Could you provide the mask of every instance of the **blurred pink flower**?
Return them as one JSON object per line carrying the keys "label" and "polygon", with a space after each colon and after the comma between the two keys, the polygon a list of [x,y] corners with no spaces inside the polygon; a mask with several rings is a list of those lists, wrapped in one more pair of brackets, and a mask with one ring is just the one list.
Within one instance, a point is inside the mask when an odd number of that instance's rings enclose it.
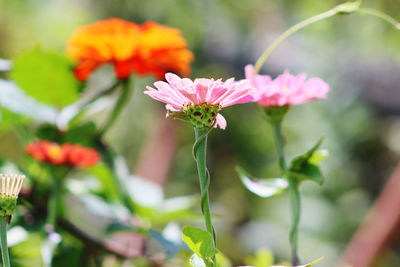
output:
{"label": "blurred pink flower", "polygon": [[327,83],[325,83],[321,78],[313,78],[306,80],[306,74],[302,73],[296,76],[293,75],[286,71],[273,80],[268,75],[254,75],[254,67],[248,64],[245,68],[245,76],[257,90],[254,94],[254,101],[264,107],[288,106],[302,104],[317,99],[327,97],[327,93],[330,89]]}
{"label": "blurred pink flower", "polygon": [[250,102],[254,100],[252,95],[254,91],[248,80],[234,81],[234,77],[224,82],[220,79],[216,80],[204,78],[198,78],[193,81],[187,78],[181,78],[176,75],[168,72],[165,76],[167,82],[160,81],[155,82],[154,85],[157,89],[147,86],[147,91],[143,92],[156,100],[166,103],[166,109],[174,116],[190,120],[195,126],[202,127],[206,127],[211,125],[215,122],[221,129],[225,129],[226,125],[226,121],[224,117],[218,113],[222,108],[236,104]]}

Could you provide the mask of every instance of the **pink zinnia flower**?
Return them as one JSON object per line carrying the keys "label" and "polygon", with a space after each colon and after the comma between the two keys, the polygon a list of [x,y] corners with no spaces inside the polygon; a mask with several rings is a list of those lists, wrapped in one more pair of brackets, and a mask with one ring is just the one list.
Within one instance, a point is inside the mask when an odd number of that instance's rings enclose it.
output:
{"label": "pink zinnia flower", "polygon": [[257,90],[254,94],[254,101],[264,107],[275,107],[296,105],[305,103],[317,99],[327,97],[327,93],[330,89],[327,83],[325,83],[321,78],[313,78],[306,80],[306,74],[302,73],[296,76],[292,75],[286,71],[273,80],[268,75],[254,75],[254,67],[248,64],[245,68],[245,76]]}
{"label": "pink zinnia flower", "polygon": [[143,92],[156,100],[166,103],[166,108],[168,111],[168,116],[180,118],[190,121],[195,127],[199,128],[208,127],[214,124],[222,129],[226,129],[226,120],[219,112],[222,108],[236,104],[253,101],[252,93],[255,91],[251,86],[249,80],[234,81],[234,77],[224,82],[220,79],[216,80],[204,78],[198,78],[193,81],[187,78],[181,78],[176,75],[168,72],[165,76],[167,82],[158,81],[153,84],[157,89],[147,86],[147,91]]}

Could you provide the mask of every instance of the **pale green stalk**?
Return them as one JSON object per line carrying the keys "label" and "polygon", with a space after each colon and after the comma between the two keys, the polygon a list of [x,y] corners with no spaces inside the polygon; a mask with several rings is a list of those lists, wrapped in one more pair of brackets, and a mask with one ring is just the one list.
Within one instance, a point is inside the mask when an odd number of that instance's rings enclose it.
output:
{"label": "pale green stalk", "polygon": [[59,209],[58,205],[59,205],[60,194],[62,182],[58,177],[54,180],[52,191],[51,189],[49,200],[48,203],[47,220],[46,231],[49,233],[55,231],[58,214],[57,214]]}
{"label": "pale green stalk", "polygon": [[393,25],[396,28],[400,30],[400,22],[396,20],[390,16],[378,10],[369,8],[360,8],[359,10],[360,14],[365,14],[377,17],[384,20],[389,23]]}
{"label": "pale green stalk", "polygon": [[7,240],[7,227],[9,219],[9,216],[1,216],[0,219],[0,237],[1,251],[2,257],[3,267],[10,267],[10,261],[8,249]]}
{"label": "pale green stalk", "polygon": [[[289,240],[291,245],[292,255],[292,263],[294,266],[299,264],[298,253],[297,254],[298,246],[298,228],[300,219],[301,211],[301,207],[300,196],[297,179],[291,176],[287,177],[289,184],[289,190],[291,210],[292,220],[292,224],[290,232]],[[282,121],[276,121],[271,123],[273,129],[275,142],[279,160],[279,166],[283,176],[287,172],[287,168],[284,151],[284,140],[281,128]]]}

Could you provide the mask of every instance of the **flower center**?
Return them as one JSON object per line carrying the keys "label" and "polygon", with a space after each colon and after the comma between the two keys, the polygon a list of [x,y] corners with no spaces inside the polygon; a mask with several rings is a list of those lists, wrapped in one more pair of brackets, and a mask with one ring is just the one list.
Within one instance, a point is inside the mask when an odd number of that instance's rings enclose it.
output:
{"label": "flower center", "polygon": [[214,105],[201,104],[203,105],[193,105],[185,107],[183,110],[187,118],[192,124],[195,127],[199,129],[203,128],[207,128],[212,126],[220,109],[221,108],[217,105],[213,106]]}

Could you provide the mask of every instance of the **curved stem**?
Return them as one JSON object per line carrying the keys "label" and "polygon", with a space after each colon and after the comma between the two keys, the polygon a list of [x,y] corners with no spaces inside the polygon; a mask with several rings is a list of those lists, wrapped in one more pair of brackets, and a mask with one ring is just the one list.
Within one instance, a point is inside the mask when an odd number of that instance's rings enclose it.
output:
{"label": "curved stem", "polygon": [[279,36],[263,53],[256,62],[254,76],[258,73],[263,65],[270,55],[276,48],[282,42],[293,34],[302,29],[314,23],[321,21],[339,14],[351,14],[357,12],[361,14],[365,14],[377,17],[384,20],[392,25],[396,28],[400,30],[400,22],[396,20],[390,16],[378,10],[369,8],[359,8],[360,1],[353,2],[348,2],[339,5],[327,11],[314,16],[307,19],[298,23],[291,27]]}
{"label": "curved stem", "polygon": [[292,220],[292,224],[289,238],[292,249],[292,265],[296,267],[299,263],[299,261],[297,252],[298,240],[298,228],[300,220],[301,210],[301,204],[300,193],[298,187],[298,182],[293,178],[289,177],[289,189],[291,208]]}
{"label": "curved stem", "polygon": [[327,11],[307,19],[293,26],[280,35],[264,52],[259,58],[256,63],[255,66],[255,75],[259,72],[262,66],[268,58],[270,55],[276,48],[281,43],[290,36],[298,31],[303,28],[309,25],[314,23],[331,17],[335,15],[339,12],[337,8],[333,8],[333,9]]}
{"label": "curved stem", "polygon": [[122,90],[121,94],[116,103],[111,113],[111,114],[105,124],[103,129],[101,130],[100,135],[103,135],[113,124],[117,118],[120,114],[124,107],[127,103],[130,97],[132,91],[132,87],[130,85],[129,79],[125,79],[127,80],[122,80]]}
{"label": "curved stem", "polygon": [[392,17],[378,10],[369,8],[360,8],[359,12],[361,13],[359,14],[365,14],[377,17],[382,19],[391,24],[396,28],[400,30],[400,22],[396,20]]}
{"label": "curved stem", "polygon": [[[213,238],[214,246],[216,246],[215,234],[211,219],[211,215],[209,203],[209,195],[208,190],[210,179],[208,171],[206,167],[206,159],[207,137],[207,129],[199,129],[195,128],[195,135],[196,141],[194,147],[194,153],[196,161],[197,166],[200,185],[201,193],[201,208],[204,218],[207,231],[211,234]],[[213,260],[213,266],[216,266],[216,259],[214,255]]]}
{"label": "curved stem", "polygon": [[8,249],[7,240],[7,227],[9,219],[9,217],[7,216],[1,216],[0,219],[0,239],[2,259],[3,263],[3,267],[10,267],[10,261]]}

